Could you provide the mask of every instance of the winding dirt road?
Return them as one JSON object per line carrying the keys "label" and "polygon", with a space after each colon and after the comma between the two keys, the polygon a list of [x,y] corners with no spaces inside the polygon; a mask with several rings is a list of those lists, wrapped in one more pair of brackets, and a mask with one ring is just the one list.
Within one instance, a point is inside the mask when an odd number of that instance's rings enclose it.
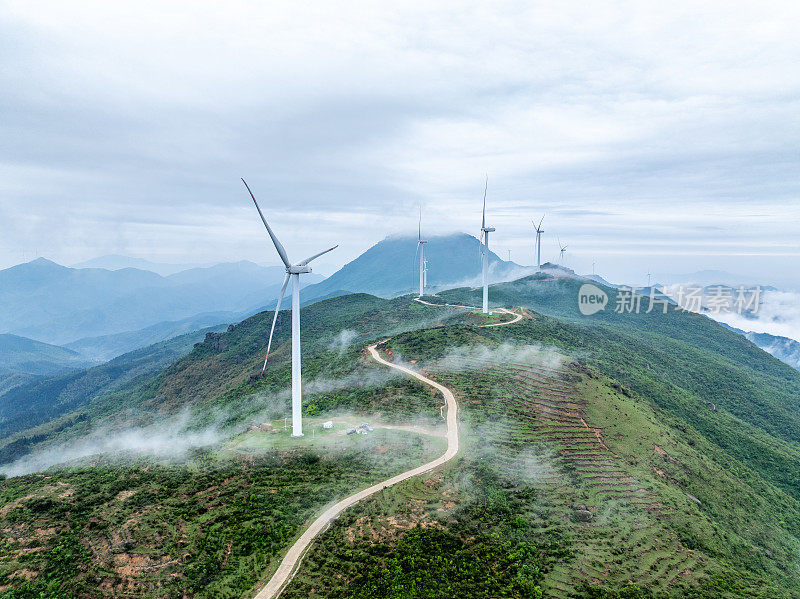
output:
{"label": "winding dirt road", "polygon": [[[502,326],[512,324],[517,322],[524,318],[525,314],[521,312],[517,312],[499,307],[492,310],[515,316],[515,318],[509,321],[502,322],[483,325],[479,325],[482,327],[491,327]],[[418,297],[413,300],[425,305],[439,307],[452,307],[479,310],[482,309],[474,306],[444,303],[446,304],[437,304],[425,301]]]}
{"label": "winding dirt road", "polygon": [[[367,347],[372,358],[383,365],[403,372],[438,390],[444,396],[447,408],[446,431],[447,448],[444,454],[438,458],[413,469],[407,471],[362,490],[336,503],[325,510],[303,533],[297,541],[291,546],[267,585],[258,592],[254,599],[273,599],[279,596],[285,586],[291,581],[305,553],[316,536],[325,530],[336,517],[349,507],[381,490],[400,482],[429,471],[453,459],[459,452],[459,439],[457,418],[458,412],[458,405],[452,392],[446,387],[407,367],[392,363],[382,358],[377,349],[382,342]],[[514,320],[482,326],[499,326],[513,324],[525,316],[503,308],[496,308],[496,310],[516,316]],[[442,306],[442,304],[433,304],[417,298],[420,303],[433,306]],[[443,304],[448,307],[475,308],[468,306],[462,306]]]}
{"label": "winding dirt road", "polygon": [[440,391],[444,396],[447,407],[447,449],[443,455],[432,461],[383,481],[356,493],[331,506],[320,516],[316,519],[287,552],[278,568],[266,586],[256,595],[255,599],[273,599],[278,596],[284,587],[291,579],[304,554],[315,537],[327,528],[329,524],[347,508],[385,488],[431,470],[453,459],[459,451],[459,440],[457,422],[458,405],[452,392],[442,385],[407,367],[394,364],[383,359],[377,351],[377,343],[367,348],[373,359],[382,364],[401,371]]}

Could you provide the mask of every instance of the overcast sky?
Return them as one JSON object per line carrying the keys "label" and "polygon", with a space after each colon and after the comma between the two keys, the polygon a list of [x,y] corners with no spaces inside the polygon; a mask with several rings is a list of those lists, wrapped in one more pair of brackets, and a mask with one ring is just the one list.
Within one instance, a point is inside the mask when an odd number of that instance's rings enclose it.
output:
{"label": "overcast sky", "polygon": [[764,283],[800,284],[800,5],[796,2],[441,2],[396,3],[200,2],[38,2],[5,0],[0,6],[0,268],[40,255],[68,264],[111,253],[179,263],[248,259],[269,264],[277,261],[239,177],[246,177],[291,256],[298,260],[336,242],[341,246],[320,269],[326,274],[389,234],[415,231],[418,206],[423,205],[426,232],[478,231],[484,174],[489,176],[487,223],[496,227],[492,248],[524,264],[533,263],[531,219],[545,214],[545,258],[557,256],[556,234],[567,246],[568,263],[581,272],[596,270],[613,280],[646,281],[646,273],[679,273],[715,268],[761,277]]}

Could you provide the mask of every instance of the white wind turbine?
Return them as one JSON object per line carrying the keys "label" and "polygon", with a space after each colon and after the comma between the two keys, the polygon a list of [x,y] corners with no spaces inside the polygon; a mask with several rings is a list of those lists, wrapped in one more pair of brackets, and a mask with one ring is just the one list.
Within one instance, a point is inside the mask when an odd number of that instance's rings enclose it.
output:
{"label": "white wind turbine", "polygon": [[537,268],[541,271],[541,236],[544,231],[541,227],[544,217],[543,215],[538,226],[536,225],[535,221],[532,221],[535,227],[536,233],[537,259]]}
{"label": "white wind turbine", "polygon": [[560,250],[560,261],[563,266],[564,260],[564,259],[567,247],[569,246],[564,245],[563,247],[560,242],[560,238],[557,237],[558,242]]}
{"label": "white wind turbine", "polygon": [[489,314],[488,301],[488,274],[489,234],[497,229],[491,227],[487,227],[485,221],[485,212],[486,198],[488,187],[488,177],[487,175],[485,187],[483,202],[482,224],[481,231],[482,257],[482,272],[483,294],[483,299],[482,310],[484,314]]}
{"label": "white wind turbine", "polygon": [[427,282],[427,262],[424,257],[424,245],[427,241],[422,239],[421,234],[421,221],[422,211],[420,207],[419,225],[418,228],[418,238],[417,251],[419,254],[419,297],[421,298],[424,294],[424,289]]}
{"label": "white wind turbine", "polygon": [[300,347],[300,320],[299,275],[312,272],[308,265],[311,261],[336,248],[338,245],[318,253],[296,264],[291,264],[284,248],[275,235],[266,220],[255,198],[246,181],[241,178],[251,196],[261,219],[286,269],[286,275],[280,292],[271,327],[265,361],[261,372],[262,376],[266,368],[277,318],[288,282],[292,279],[292,437],[303,437],[302,428],[301,356]]}

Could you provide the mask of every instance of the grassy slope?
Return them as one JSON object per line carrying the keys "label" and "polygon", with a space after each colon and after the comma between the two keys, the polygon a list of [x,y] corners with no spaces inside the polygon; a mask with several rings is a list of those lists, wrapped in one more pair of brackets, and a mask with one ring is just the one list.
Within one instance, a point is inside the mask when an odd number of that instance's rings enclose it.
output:
{"label": "grassy slope", "polygon": [[[481,555],[487,572],[504,572],[503,576],[473,580],[474,597],[505,593],[518,597],[529,596],[515,586],[516,572],[539,572],[531,578],[551,596],[589,595],[602,588],[624,588],[629,579],[637,583],[641,596],[663,593],[691,596],[789,597],[800,581],[798,566],[800,504],[683,422],[590,367],[575,365],[567,368],[572,400],[581,405],[584,420],[601,431],[606,447],[601,453],[613,464],[607,481],[569,455],[593,440],[593,433],[580,438],[552,436],[530,405],[542,396],[535,390],[528,392],[503,364],[462,373],[438,372],[438,376],[460,392],[467,442],[461,459],[438,476],[390,490],[340,520],[312,551],[289,590],[287,597],[405,596],[396,590],[417,583],[421,592],[429,582],[418,578],[413,567],[419,542],[454,551],[463,562]],[[489,329],[445,328],[405,334],[389,342],[406,359],[434,360],[458,345],[493,344],[511,332],[511,328]],[[548,346],[570,346],[573,331],[542,317],[514,326],[514,336],[532,342],[542,341],[546,330]],[[571,508],[580,503],[597,512],[591,528],[571,522]],[[501,558],[520,551],[529,557],[511,566]],[[599,583],[592,591],[581,586],[592,581]],[[593,460],[594,449],[579,449]],[[448,596],[441,588],[429,596]]]}
{"label": "grassy slope", "polygon": [[47,375],[84,367],[88,362],[76,352],[66,348],[10,334],[0,334],[0,371],[16,371],[38,375]]}
{"label": "grassy slope", "polygon": [[[738,335],[703,316],[671,310],[666,314],[617,314],[609,310],[589,318],[581,317],[577,311],[577,292],[581,282],[564,279],[539,281],[531,277],[496,287],[495,302],[521,305],[557,316],[559,321],[543,320],[535,335],[545,344],[556,337],[560,345],[574,354],[589,356],[605,374],[613,377],[690,425],[735,458],[747,463],[768,480],[800,499],[800,388],[800,374]],[[474,300],[475,292],[457,290],[442,294],[443,299]],[[614,306],[615,291],[608,289],[610,307]]]}
{"label": "grassy slope", "polygon": [[[277,553],[296,533],[306,517],[337,496],[427,460],[443,451],[441,440],[413,434],[383,434],[378,430],[360,450],[330,452],[330,447],[264,455],[237,435],[235,459],[227,457],[228,451],[190,462],[186,467],[96,467],[47,476],[31,475],[0,482],[2,501],[11,507],[4,511],[3,531],[10,541],[3,546],[1,587],[11,596],[33,596],[42,591],[54,596],[72,596],[66,589],[77,588],[76,596],[93,596],[91,580],[101,580],[100,592],[106,596],[128,589],[136,596],[181,596],[178,589],[189,584],[196,596],[240,597],[266,573]],[[261,313],[220,336],[212,336],[155,380],[118,393],[81,412],[84,417],[60,432],[64,437],[99,426],[123,426],[111,416],[117,402],[130,404],[135,401],[153,411],[167,413],[197,402],[193,426],[201,428],[215,407],[226,407],[221,425],[234,433],[239,422],[269,413],[269,393],[288,384],[287,347],[275,351],[275,366],[264,379],[250,379],[264,345],[270,315]],[[379,379],[364,382],[359,372],[369,368],[359,362],[359,346],[347,350],[329,344],[347,325],[370,337],[400,328],[410,321],[423,323],[442,316],[441,310],[362,296],[341,310],[304,310],[305,330],[311,333],[307,347],[306,371],[310,376],[345,377],[339,384],[322,387],[308,398],[307,411],[319,411],[331,406],[385,414],[386,419],[408,422],[408,413],[427,413],[429,422],[438,414],[438,403],[427,389],[412,381]],[[84,556],[77,570],[63,571],[58,564],[64,550]],[[215,384],[218,378],[225,380],[234,371],[238,376],[238,385]],[[303,474],[296,474],[307,463],[325,465]],[[279,341],[286,338],[288,321],[279,326]],[[191,496],[199,497],[200,506],[185,507]],[[27,587],[17,572],[33,579]],[[61,547],[59,538],[68,538],[69,547]],[[212,490],[228,486],[223,496]],[[130,411],[125,413],[126,420],[136,419]],[[35,532],[46,527],[46,535]]]}
{"label": "grassy slope", "polygon": [[[541,316],[512,327],[477,329],[464,325],[470,318],[448,316],[447,310],[410,303],[407,297],[389,301],[358,294],[317,304],[303,310],[305,379],[363,376],[375,367],[358,364],[358,349],[368,340],[435,324],[444,316],[449,325],[401,335],[393,341],[406,358],[433,359],[454,345],[493,343],[503,339],[558,347],[565,354],[581,357],[605,382],[619,381],[634,391],[614,392],[607,398],[596,388],[585,393],[586,413],[593,424],[614,433],[607,443],[622,460],[621,466],[647,483],[649,491],[675,511],[663,525],[675,547],[701,552],[704,563],[696,577],[708,589],[736,588],[732,578],[741,577],[745,596],[760,586],[757,576],[770,575],[778,588],[796,576],[796,531],[799,527],[796,487],[797,457],[789,409],[797,379],[783,371],[782,364],[749,345],[739,346],[696,317],[681,315],[659,335],[660,320],[632,324],[551,319]],[[569,496],[554,502],[547,489],[519,481],[511,467],[493,465],[480,454],[496,456],[498,447],[488,444],[426,485],[414,480],[375,499],[387,519],[417,521],[420,504],[443,511],[445,522],[428,535],[414,534],[402,547],[395,531],[383,537],[368,533],[377,554],[364,557],[360,593],[376,587],[367,564],[382,565],[390,554],[395,574],[384,583],[404,586],[409,575],[406,558],[423,559],[425,547],[440,545],[457,549],[466,572],[486,572],[475,563],[486,563],[503,575],[479,588],[521,596],[557,577],[568,577],[571,570],[557,565],[595,546],[601,557],[608,548],[594,538],[584,539],[562,523]],[[85,419],[68,425],[60,434],[65,437],[99,425],[123,427],[117,415],[122,406],[139,408],[124,414],[128,423],[178,411],[189,405],[196,407],[192,426],[201,427],[216,419],[235,430],[262,413],[268,400],[288,383],[288,347],[283,343],[273,354],[274,362],[264,379],[250,379],[260,362],[270,315],[264,312],[241,323],[233,331],[210,339],[151,381],[119,391],[82,410]],[[396,382],[375,381],[373,385],[327,387],[308,398],[307,404],[323,414],[343,408],[382,412],[403,417],[398,410],[409,401],[426,406],[425,394]],[[494,397],[495,382],[509,379],[502,371],[482,380],[480,373],[450,375],[449,381],[466,397],[482,403],[465,404],[470,426],[493,426],[520,418],[520,414],[489,410],[493,402],[502,407],[519,389],[515,386]],[[532,307],[543,301],[522,282],[507,292]],[[330,572],[347,560],[362,564],[357,554],[322,553]],[[628,541],[619,531],[634,525],[627,516],[605,532],[624,546]],[[355,543],[353,551],[369,551],[348,528],[336,526],[331,531]],[[342,329],[354,330],[353,347],[339,349],[333,342]],[[552,309],[567,309],[569,294],[550,291]],[[12,493],[26,493],[27,478],[4,482]],[[506,539],[523,552],[510,563],[503,560],[511,548],[496,540]],[[279,318],[278,342],[288,339],[288,318]],[[620,428],[622,420],[608,416],[621,410],[635,427]],[[500,452],[514,458],[521,446],[503,444]],[[653,451],[656,436],[671,459]],[[686,492],[701,499],[699,514]],[[620,559],[620,572],[638,561]],[[530,526],[536,520],[555,523],[549,527]],[[456,291],[450,297],[469,296],[469,291]],[[343,526],[358,514],[358,510],[342,520]],[[747,392],[737,393],[740,384],[750,385]],[[656,567],[671,568],[670,562],[657,562]],[[717,412],[706,404],[716,398]],[[326,540],[320,548],[338,546]],[[666,553],[673,545],[655,549]],[[210,483],[200,477],[196,486]]]}
{"label": "grassy slope", "polygon": [[30,475],[0,483],[4,541],[0,547],[0,597],[86,597],[109,596],[160,597],[237,597],[246,596],[281,549],[295,537],[300,527],[323,503],[401,470],[407,460],[418,461],[431,458],[427,445],[387,442],[379,454],[373,445],[326,455],[311,451],[239,455],[236,459],[207,456],[183,466],[134,465],[100,466],[43,475]]}

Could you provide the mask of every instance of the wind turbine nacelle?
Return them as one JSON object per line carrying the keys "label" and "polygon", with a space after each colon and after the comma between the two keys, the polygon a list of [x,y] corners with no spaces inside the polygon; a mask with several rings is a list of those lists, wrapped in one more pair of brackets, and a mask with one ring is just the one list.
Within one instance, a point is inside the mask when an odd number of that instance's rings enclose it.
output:
{"label": "wind turbine nacelle", "polygon": [[312,271],[311,267],[307,265],[294,265],[287,268],[287,273],[292,274],[298,274],[311,273]]}
{"label": "wind turbine nacelle", "polygon": [[485,227],[481,230],[487,233],[496,231],[496,229],[492,227]]}

